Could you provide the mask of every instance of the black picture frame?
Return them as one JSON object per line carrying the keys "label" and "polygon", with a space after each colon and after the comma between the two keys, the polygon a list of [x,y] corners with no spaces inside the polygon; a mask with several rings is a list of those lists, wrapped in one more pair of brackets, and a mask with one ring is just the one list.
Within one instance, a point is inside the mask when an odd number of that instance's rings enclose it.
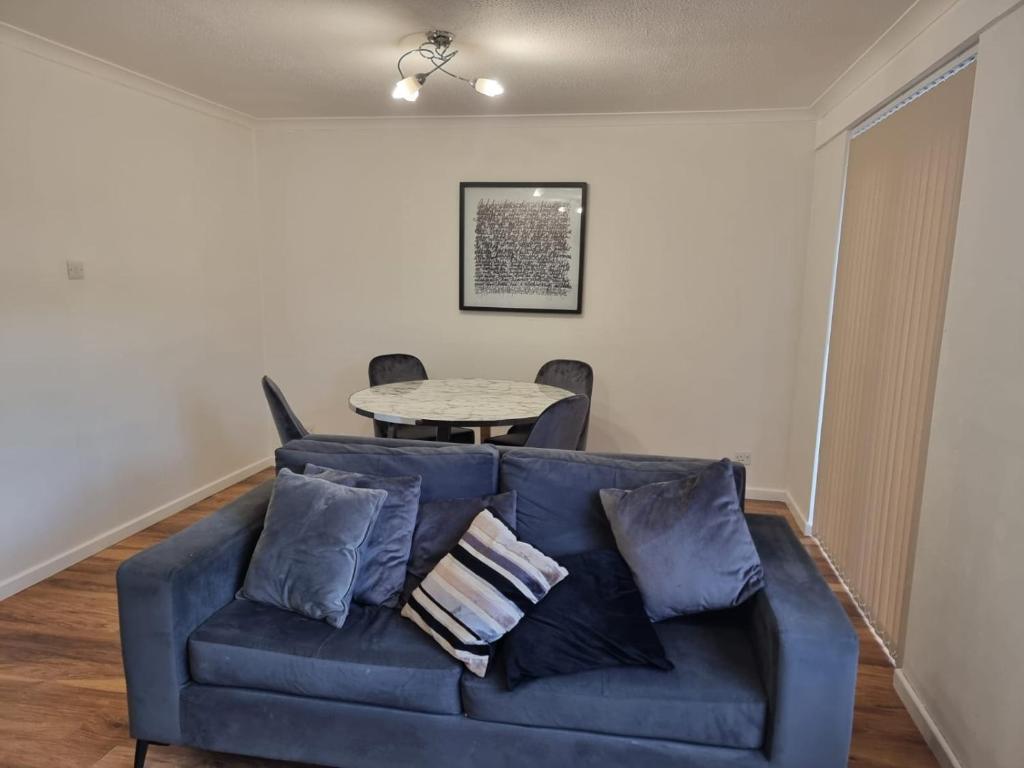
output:
{"label": "black picture frame", "polygon": [[[543,314],[582,314],[583,283],[585,258],[586,222],[588,203],[588,184],[584,182],[489,182],[468,181],[460,183],[459,222],[459,307],[460,311],[517,312]],[[520,191],[524,189],[543,190],[579,190],[578,224],[575,231],[578,242],[578,257],[574,276],[575,290],[564,294],[575,299],[572,307],[516,306],[515,294],[510,294],[507,303],[483,305],[473,301],[473,297],[467,295],[466,287],[467,269],[476,269],[476,253],[467,253],[468,246],[466,233],[467,217],[466,203],[467,191],[477,189],[498,190],[503,188]],[[539,299],[521,297],[519,303],[536,303]]]}

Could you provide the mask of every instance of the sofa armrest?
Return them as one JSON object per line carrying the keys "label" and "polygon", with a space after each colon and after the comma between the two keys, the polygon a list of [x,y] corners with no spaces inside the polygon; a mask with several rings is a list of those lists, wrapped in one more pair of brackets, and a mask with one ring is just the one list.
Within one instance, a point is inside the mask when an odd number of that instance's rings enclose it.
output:
{"label": "sofa armrest", "polygon": [[242,581],[262,526],[274,481],[269,480],[208,517],[125,561],[116,572],[123,663],[127,684],[130,730],[135,739],[168,743],[180,743],[179,698],[181,688],[189,682],[187,640],[196,627],[232,600]]}
{"label": "sofa armrest", "polygon": [[784,518],[750,514],[747,519],[765,571],[765,588],[751,599],[751,632],[769,702],[769,723],[764,750],[771,763],[793,768],[846,768],[852,727],[859,644],[857,635],[840,604]]}

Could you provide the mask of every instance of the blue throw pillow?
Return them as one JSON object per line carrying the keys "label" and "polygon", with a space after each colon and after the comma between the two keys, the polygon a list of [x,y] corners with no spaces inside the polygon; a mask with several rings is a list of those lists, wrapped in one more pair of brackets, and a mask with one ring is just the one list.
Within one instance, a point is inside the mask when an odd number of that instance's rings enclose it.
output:
{"label": "blue throw pillow", "polygon": [[347,617],[360,561],[360,549],[372,528],[387,495],[384,491],[358,489],[337,485],[324,480],[295,474],[284,468],[275,482],[262,532],[253,553],[239,597],[285,609],[341,627]]}
{"label": "blue throw pillow", "polygon": [[628,564],[643,596],[648,615],[654,621],[711,610],[728,608],[742,603],[763,586],[762,566],[740,505],[731,464],[724,458],[690,478],[647,485],[634,490],[604,489],[600,491],[601,501],[611,526],[618,549]]}
{"label": "blue throw pillow", "polygon": [[456,546],[476,517],[482,510],[487,509],[512,531],[516,532],[516,509],[517,495],[514,491],[493,495],[425,502],[420,508],[413,536],[411,552],[408,562],[404,594],[405,600],[442,558]]}
{"label": "blue throw pillow", "polygon": [[396,607],[402,594],[419,506],[421,480],[420,476],[385,477],[346,471],[306,464],[305,476],[316,477],[337,484],[356,488],[382,490],[388,495],[363,550],[362,564],[356,579],[354,601],[366,605]]}
{"label": "blue throw pillow", "polygon": [[615,550],[595,550],[559,558],[569,575],[549,592],[502,641],[501,653],[503,658],[507,684],[510,690],[526,680],[618,666],[642,666],[665,670],[674,669],[645,611],[643,600],[627,564]]}

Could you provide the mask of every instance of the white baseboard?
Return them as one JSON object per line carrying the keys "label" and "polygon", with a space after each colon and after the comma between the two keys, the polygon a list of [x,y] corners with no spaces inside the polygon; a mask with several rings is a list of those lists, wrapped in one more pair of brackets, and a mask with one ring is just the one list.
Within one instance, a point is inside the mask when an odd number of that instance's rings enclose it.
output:
{"label": "white baseboard", "polygon": [[747,498],[755,500],[785,502],[786,492],[780,489],[753,487],[747,486],[745,490]]}
{"label": "white baseboard", "polygon": [[907,678],[902,668],[897,668],[894,675],[894,688],[930,748],[943,768],[964,768],[962,764],[953,751]]}
{"label": "white baseboard", "polygon": [[805,535],[810,535],[811,527],[806,518],[787,490],[755,487],[746,487],[746,497],[753,500],[784,502],[792,516],[797,523],[799,530],[803,531]]}
{"label": "white baseboard", "polygon": [[791,514],[796,521],[800,529],[808,536],[812,535],[812,524],[808,521],[807,517],[793,498],[788,490],[785,493],[785,502]]}
{"label": "white baseboard", "polygon": [[275,459],[268,457],[252,463],[115,527],[38,564],[30,567],[0,582],[0,601],[43,580],[56,573],[186,508],[199,501],[244,479],[261,470],[273,465]]}

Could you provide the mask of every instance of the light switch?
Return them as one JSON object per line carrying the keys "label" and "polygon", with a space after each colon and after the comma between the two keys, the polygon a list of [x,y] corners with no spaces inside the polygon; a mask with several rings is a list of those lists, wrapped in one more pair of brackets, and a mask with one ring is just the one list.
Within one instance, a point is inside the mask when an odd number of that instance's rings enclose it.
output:
{"label": "light switch", "polygon": [[85,267],[83,261],[75,260],[69,260],[66,262],[67,266],[67,276],[69,280],[83,280],[85,277]]}

